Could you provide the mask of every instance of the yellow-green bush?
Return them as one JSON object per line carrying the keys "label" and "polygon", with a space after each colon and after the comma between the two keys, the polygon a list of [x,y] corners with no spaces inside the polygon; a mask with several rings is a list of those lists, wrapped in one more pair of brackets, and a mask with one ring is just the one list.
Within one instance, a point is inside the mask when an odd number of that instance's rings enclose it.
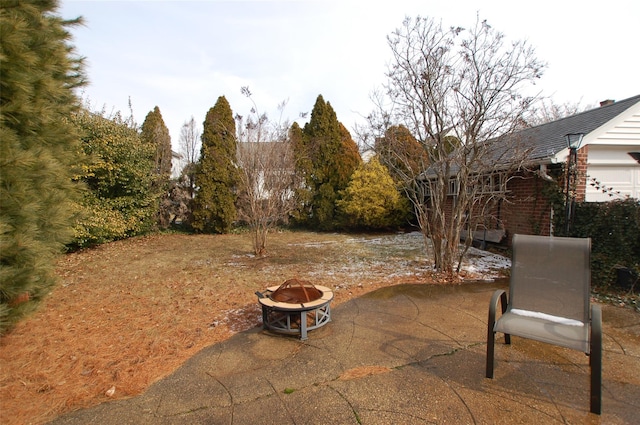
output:
{"label": "yellow-green bush", "polygon": [[78,179],[86,183],[87,189],[81,202],[77,207],[77,217],[73,247],[81,247],[93,245],[144,233],[153,227],[158,206],[159,192],[153,187],[155,146],[143,142],[136,129],[123,120],[117,114],[114,118],[108,119],[98,114],[82,111],[73,117],[73,121],[81,135],[83,149],[88,158]]}
{"label": "yellow-green bush", "polygon": [[409,208],[408,201],[399,192],[386,167],[381,164],[377,157],[373,157],[369,162],[361,164],[354,172],[346,189],[341,192],[341,199],[336,202],[338,208],[342,214],[344,223],[348,228],[382,229],[402,225],[408,213]]}

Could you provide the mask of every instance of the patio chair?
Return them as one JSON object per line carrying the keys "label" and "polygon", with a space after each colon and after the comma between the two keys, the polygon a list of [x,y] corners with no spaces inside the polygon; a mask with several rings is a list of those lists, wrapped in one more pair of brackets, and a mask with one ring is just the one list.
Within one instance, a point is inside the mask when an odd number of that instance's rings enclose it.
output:
{"label": "patio chair", "polygon": [[[590,412],[601,414],[602,346],[601,310],[598,305],[590,305],[590,239],[520,235],[514,235],[512,247],[513,251],[509,295],[503,290],[497,290],[492,297],[489,309],[487,341],[486,378],[494,378],[494,344],[496,331],[504,334],[506,344],[510,344],[512,335],[539,341],[584,352],[588,355],[591,373],[590,388]],[[502,315],[496,319],[497,302],[500,302]]]}

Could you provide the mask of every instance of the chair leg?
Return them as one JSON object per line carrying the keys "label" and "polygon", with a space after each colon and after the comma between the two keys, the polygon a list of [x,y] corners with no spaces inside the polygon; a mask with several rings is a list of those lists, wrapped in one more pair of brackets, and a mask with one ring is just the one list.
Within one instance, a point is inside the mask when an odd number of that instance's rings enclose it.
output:
{"label": "chair leg", "polygon": [[493,332],[493,325],[494,324],[490,323],[488,332],[487,341],[486,367],[486,377],[492,379],[494,376],[494,350],[495,332]]}
{"label": "chair leg", "polygon": [[[494,328],[496,319],[496,309],[498,300],[500,300],[502,313],[506,312],[507,302],[507,296],[505,290],[496,290],[493,295],[490,304],[488,316],[487,343],[486,366],[486,371],[485,376],[488,378],[494,378],[494,356],[495,334]],[[505,340],[510,342],[509,335],[505,334]]]}
{"label": "chair leg", "polygon": [[600,305],[591,305],[591,336],[590,359],[591,378],[590,387],[590,409],[591,413],[601,415],[602,381],[602,322]]}

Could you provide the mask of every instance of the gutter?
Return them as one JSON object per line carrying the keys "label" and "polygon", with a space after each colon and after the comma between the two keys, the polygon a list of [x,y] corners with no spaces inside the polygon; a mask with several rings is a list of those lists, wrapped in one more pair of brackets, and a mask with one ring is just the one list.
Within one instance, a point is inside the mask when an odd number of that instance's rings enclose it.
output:
{"label": "gutter", "polygon": [[[535,173],[544,180],[548,182],[553,182],[555,181],[552,177],[547,174],[547,164],[542,163],[541,165],[540,163],[539,170]],[[554,163],[553,160],[552,163]]]}

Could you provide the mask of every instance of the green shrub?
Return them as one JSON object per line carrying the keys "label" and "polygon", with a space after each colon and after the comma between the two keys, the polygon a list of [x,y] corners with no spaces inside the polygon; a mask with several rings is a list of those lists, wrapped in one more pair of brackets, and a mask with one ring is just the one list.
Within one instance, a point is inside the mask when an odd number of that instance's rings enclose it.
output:
{"label": "green shrub", "polygon": [[580,203],[576,205],[574,220],[571,227],[570,236],[577,237],[590,237],[592,241],[592,257],[591,264],[593,286],[606,287],[616,284],[617,268],[626,268],[640,272],[640,201],[632,198],[623,200],[600,203]]}
{"label": "green shrub", "polygon": [[82,147],[89,160],[78,179],[85,183],[88,189],[77,207],[77,219],[72,247],[84,247],[142,234],[154,228],[159,196],[159,192],[153,188],[155,146],[143,142],[136,129],[116,115],[112,120],[85,110],[73,116],[72,120],[81,135]]}

